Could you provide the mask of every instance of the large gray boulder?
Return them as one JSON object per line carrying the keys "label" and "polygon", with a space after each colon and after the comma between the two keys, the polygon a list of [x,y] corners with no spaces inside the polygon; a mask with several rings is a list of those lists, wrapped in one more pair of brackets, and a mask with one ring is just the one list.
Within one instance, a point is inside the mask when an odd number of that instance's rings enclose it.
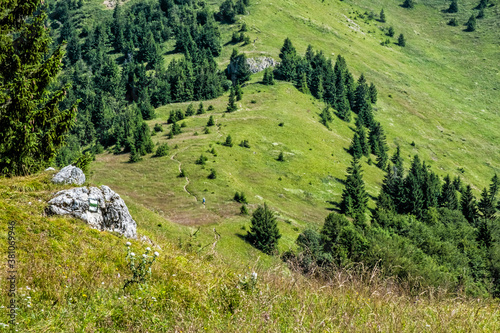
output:
{"label": "large gray boulder", "polygon": [[68,184],[83,185],[85,181],[85,175],[81,169],[72,165],[68,165],[62,169],[52,178],[52,182],[58,184]]}
{"label": "large gray boulder", "polygon": [[84,220],[93,228],[100,230],[117,232],[129,238],[137,238],[137,224],[132,218],[125,203],[118,194],[111,190],[108,186],[102,185],[100,188],[96,187],[81,187],[60,191],[48,202],[47,214],[68,215]]}
{"label": "large gray boulder", "polygon": [[248,64],[250,72],[254,74],[263,70],[269,67],[274,67],[278,65],[277,61],[270,57],[258,57],[254,58],[247,58],[246,63]]}

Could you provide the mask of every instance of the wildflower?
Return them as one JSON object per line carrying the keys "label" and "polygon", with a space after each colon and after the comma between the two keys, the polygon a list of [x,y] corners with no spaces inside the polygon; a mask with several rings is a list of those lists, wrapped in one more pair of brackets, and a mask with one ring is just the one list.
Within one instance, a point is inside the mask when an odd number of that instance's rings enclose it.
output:
{"label": "wildflower", "polygon": [[102,282],[102,285],[104,285],[104,282]]}
{"label": "wildflower", "polygon": [[251,277],[252,275],[252,279],[257,280],[257,273],[256,272],[252,272]]}
{"label": "wildflower", "polygon": [[131,244],[132,243],[128,242],[126,244],[127,247],[131,246]]}
{"label": "wildflower", "polygon": [[147,255],[145,254],[142,255],[144,256],[142,257],[147,258]]}
{"label": "wildflower", "polygon": [[132,252],[131,251],[130,256],[134,257],[135,255],[136,254]]}
{"label": "wildflower", "polygon": [[151,251],[151,249],[152,248],[148,247],[147,246],[146,251]]}
{"label": "wildflower", "polygon": [[154,256],[157,256],[155,257],[159,256],[159,253],[155,251],[154,254]]}

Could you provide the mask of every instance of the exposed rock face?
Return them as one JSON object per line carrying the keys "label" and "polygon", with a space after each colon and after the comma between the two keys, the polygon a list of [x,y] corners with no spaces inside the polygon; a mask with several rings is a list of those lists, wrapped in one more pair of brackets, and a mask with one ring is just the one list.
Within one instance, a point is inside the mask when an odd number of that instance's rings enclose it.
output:
{"label": "exposed rock face", "polygon": [[69,184],[82,185],[85,181],[85,175],[81,169],[71,165],[68,165],[59,171],[52,179],[52,183],[63,184]]}
{"label": "exposed rock face", "polygon": [[100,188],[96,187],[82,187],[65,190],[56,193],[55,197],[48,202],[47,214],[69,215],[86,221],[91,227],[99,230],[114,231],[119,233],[129,238],[137,238],[137,224],[132,218],[125,203],[118,194],[111,190],[108,186],[102,185]]}
{"label": "exposed rock face", "polygon": [[255,73],[262,71],[267,68],[270,67],[275,67],[279,63],[270,57],[258,57],[256,58],[248,58],[246,61],[249,66],[250,71],[254,74]]}

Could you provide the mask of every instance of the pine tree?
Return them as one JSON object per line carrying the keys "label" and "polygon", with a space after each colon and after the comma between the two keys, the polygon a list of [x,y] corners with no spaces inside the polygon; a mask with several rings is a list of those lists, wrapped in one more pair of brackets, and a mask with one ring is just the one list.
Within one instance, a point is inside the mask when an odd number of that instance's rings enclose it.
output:
{"label": "pine tree", "polygon": [[362,177],[362,171],[358,161],[354,156],[351,165],[347,170],[348,175],[345,182],[345,187],[342,194],[342,200],[340,206],[343,214],[353,217],[360,214],[364,215],[367,207],[368,197]]}
{"label": "pine tree", "polygon": [[224,141],[223,145],[228,147],[232,147],[233,145],[232,139],[230,135],[229,134],[226,138],[225,143]]}
{"label": "pine tree", "polygon": [[276,67],[275,72],[278,78],[287,81],[293,81],[296,77],[296,70],[298,59],[296,51],[290,39],[286,38],[280,52],[279,56],[281,60],[280,64]]}
{"label": "pine tree", "polygon": [[363,154],[362,153],[362,149],[358,135],[358,133],[355,133],[351,142],[351,144],[349,148],[349,151],[354,158],[359,159],[360,159]]}
{"label": "pine tree", "polygon": [[273,70],[269,67],[265,69],[264,72],[263,84],[266,85],[274,85],[274,79]]}
{"label": "pine tree", "polygon": [[450,5],[447,11],[449,13],[457,13],[458,11],[458,1],[456,0],[452,0]]}
{"label": "pine tree", "polygon": [[236,21],[236,16],[237,12],[236,11],[234,2],[231,0],[226,0],[220,5],[218,14],[221,20],[221,21],[232,24]]}
{"label": "pine tree", "polygon": [[447,175],[444,179],[444,183],[442,187],[441,194],[439,198],[439,203],[441,207],[443,207],[447,208],[451,210],[455,210],[459,208],[458,205],[458,200],[455,187],[453,185],[450,179],[449,175]]}
{"label": "pine tree", "polygon": [[500,182],[498,176],[495,174],[492,179],[489,188],[489,190],[485,188],[482,191],[480,200],[478,204],[478,208],[482,216],[486,219],[490,220],[495,217],[497,203],[496,205],[496,196],[499,190]]}
{"label": "pine tree", "polygon": [[468,184],[461,198],[461,209],[462,213],[467,220],[470,224],[475,226],[478,216],[478,214],[476,200],[472,192],[471,186],[469,185]]}
{"label": "pine tree", "polygon": [[476,30],[476,18],[474,14],[472,14],[469,19],[467,23],[466,24],[466,31],[467,31],[471,32]]}
{"label": "pine tree", "polygon": [[198,115],[204,114],[205,112],[205,111],[204,107],[203,102],[200,102],[199,106],[196,113]]}
{"label": "pine tree", "polygon": [[206,126],[208,127],[216,125],[215,124],[215,123],[213,115],[212,114],[209,118],[209,119]]}
{"label": "pine tree", "polygon": [[414,1],[412,0],[405,0],[402,6],[405,8],[410,8],[408,9],[414,8]]}
{"label": "pine tree", "polygon": [[47,166],[51,159],[56,155],[59,148],[64,144],[65,134],[72,128],[76,114],[76,104],[65,110],[59,110],[60,103],[64,100],[66,93],[71,87],[67,85],[60,89],[50,92],[49,86],[59,72],[64,54],[61,45],[51,53],[49,31],[45,26],[46,12],[41,6],[42,0],[26,0],[2,4],[0,48],[0,134],[0,174],[12,175],[31,174]]}
{"label": "pine tree", "polygon": [[402,47],[405,47],[406,46],[406,42],[405,38],[403,34],[400,34],[398,38],[398,45]]}
{"label": "pine tree", "polygon": [[404,181],[404,201],[406,205],[405,210],[404,208],[405,213],[415,214],[418,218],[422,218],[424,213],[423,209],[425,201],[424,200],[423,186],[424,180],[422,168],[418,155],[415,155],[408,175]]}
{"label": "pine tree", "polygon": [[237,106],[235,100],[235,91],[233,87],[231,87],[230,92],[228,104],[227,108],[227,112],[233,112],[237,110]]}
{"label": "pine tree", "polygon": [[386,17],[384,11],[384,9],[382,9],[379,16],[380,18],[380,22],[381,22],[385,23],[386,21]]}
{"label": "pine tree", "polygon": [[394,165],[395,171],[394,171],[397,177],[404,178],[404,173],[403,160],[400,153],[400,149],[399,144],[396,148],[396,151],[392,157],[391,156],[391,161]]}
{"label": "pine tree", "polygon": [[387,31],[387,36],[392,37],[394,36],[395,32],[394,28],[392,27],[394,26],[390,26]]}
{"label": "pine tree", "polygon": [[247,235],[247,240],[257,248],[267,254],[271,254],[277,251],[277,246],[279,238],[281,238],[276,219],[273,212],[264,203],[264,206],[259,206],[252,215],[250,230]]}

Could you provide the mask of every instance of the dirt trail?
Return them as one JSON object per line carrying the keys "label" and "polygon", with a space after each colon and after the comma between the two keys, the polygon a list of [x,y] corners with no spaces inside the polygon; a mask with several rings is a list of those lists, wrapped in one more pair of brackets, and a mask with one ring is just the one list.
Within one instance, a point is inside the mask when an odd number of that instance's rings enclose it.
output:
{"label": "dirt trail", "polygon": [[[182,168],[182,162],[178,161],[180,160],[175,159],[175,156],[179,153],[185,150],[190,147],[186,147],[172,155],[170,159],[177,162],[178,164],[179,173],[181,172]],[[187,188],[187,187],[190,183],[189,177],[185,176],[186,183],[183,188],[185,192],[192,196],[195,200],[197,203],[198,199],[193,193],[191,193]]]}

